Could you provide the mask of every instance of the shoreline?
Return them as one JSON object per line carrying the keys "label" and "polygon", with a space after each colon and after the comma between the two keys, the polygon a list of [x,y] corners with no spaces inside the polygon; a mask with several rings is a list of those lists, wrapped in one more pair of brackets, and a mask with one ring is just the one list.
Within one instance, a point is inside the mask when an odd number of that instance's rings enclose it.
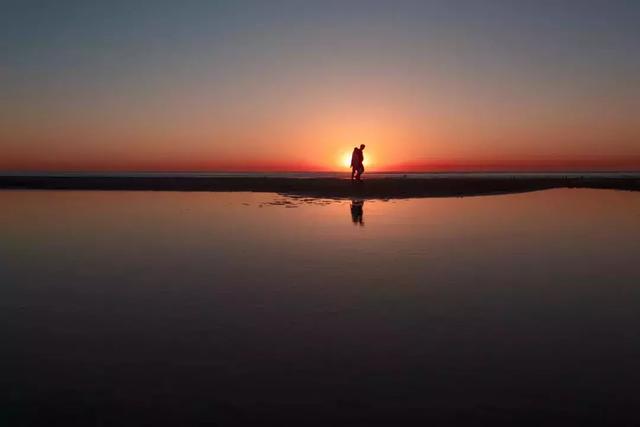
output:
{"label": "shoreline", "polygon": [[265,192],[296,196],[343,199],[355,198],[364,199],[384,199],[426,197],[457,197],[528,192],[556,188],[583,188],[640,191],[640,176],[599,176],[595,175],[573,176],[556,176],[542,175],[533,177],[525,174],[505,176],[471,176],[410,178],[402,177],[376,177],[371,175],[359,182],[338,178],[256,177],[197,177],[83,176],[0,175],[0,189],[65,190],[132,191],[193,191],[226,192]]}

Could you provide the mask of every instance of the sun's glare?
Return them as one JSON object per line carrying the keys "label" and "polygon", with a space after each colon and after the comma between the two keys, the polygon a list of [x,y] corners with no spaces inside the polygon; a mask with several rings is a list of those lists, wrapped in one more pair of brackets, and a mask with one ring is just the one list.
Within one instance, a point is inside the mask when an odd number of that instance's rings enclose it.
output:
{"label": "sun's glare", "polygon": [[344,155],[340,158],[342,159],[340,165],[343,167],[349,168],[351,164],[351,153],[347,152],[343,154]]}
{"label": "sun's glare", "polygon": [[[349,168],[351,165],[351,161],[352,153],[350,152],[344,152],[340,157],[339,163],[340,167]],[[365,152],[363,164],[366,168],[367,167],[371,164],[370,157],[366,151]]]}

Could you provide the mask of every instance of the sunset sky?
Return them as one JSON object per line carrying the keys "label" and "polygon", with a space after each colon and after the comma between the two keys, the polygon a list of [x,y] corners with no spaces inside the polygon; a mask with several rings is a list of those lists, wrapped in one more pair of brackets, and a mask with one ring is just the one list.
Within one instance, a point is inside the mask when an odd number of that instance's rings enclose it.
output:
{"label": "sunset sky", "polygon": [[640,1],[565,1],[561,0],[323,1],[50,1],[4,0],[0,12],[0,171],[180,171],[339,170],[353,147],[364,142],[370,170],[505,170],[640,169]]}

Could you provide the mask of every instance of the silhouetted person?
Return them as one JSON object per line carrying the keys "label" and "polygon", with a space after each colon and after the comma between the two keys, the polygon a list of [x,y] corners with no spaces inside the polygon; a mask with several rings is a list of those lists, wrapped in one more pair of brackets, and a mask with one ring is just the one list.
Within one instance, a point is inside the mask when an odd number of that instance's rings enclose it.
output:
{"label": "silhouetted person", "polygon": [[359,148],[355,146],[352,155],[351,164],[352,172],[351,179],[361,180],[361,176],[364,171],[363,160],[364,162],[363,150],[365,149],[365,145],[361,144]]}
{"label": "silhouetted person", "polygon": [[364,225],[363,218],[363,210],[364,200],[357,200],[353,199],[350,206],[352,220],[354,225]]}

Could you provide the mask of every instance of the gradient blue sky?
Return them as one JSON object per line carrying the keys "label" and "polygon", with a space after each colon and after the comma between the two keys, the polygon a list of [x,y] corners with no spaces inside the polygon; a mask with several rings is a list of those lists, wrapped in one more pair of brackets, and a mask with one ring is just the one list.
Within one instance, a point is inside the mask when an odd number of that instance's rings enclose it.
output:
{"label": "gradient blue sky", "polygon": [[337,169],[354,144],[367,143],[372,167],[380,169],[426,169],[439,166],[474,165],[555,167],[640,167],[640,1],[303,1],[99,1],[5,1],[0,2],[0,94],[0,170],[179,170]]}

